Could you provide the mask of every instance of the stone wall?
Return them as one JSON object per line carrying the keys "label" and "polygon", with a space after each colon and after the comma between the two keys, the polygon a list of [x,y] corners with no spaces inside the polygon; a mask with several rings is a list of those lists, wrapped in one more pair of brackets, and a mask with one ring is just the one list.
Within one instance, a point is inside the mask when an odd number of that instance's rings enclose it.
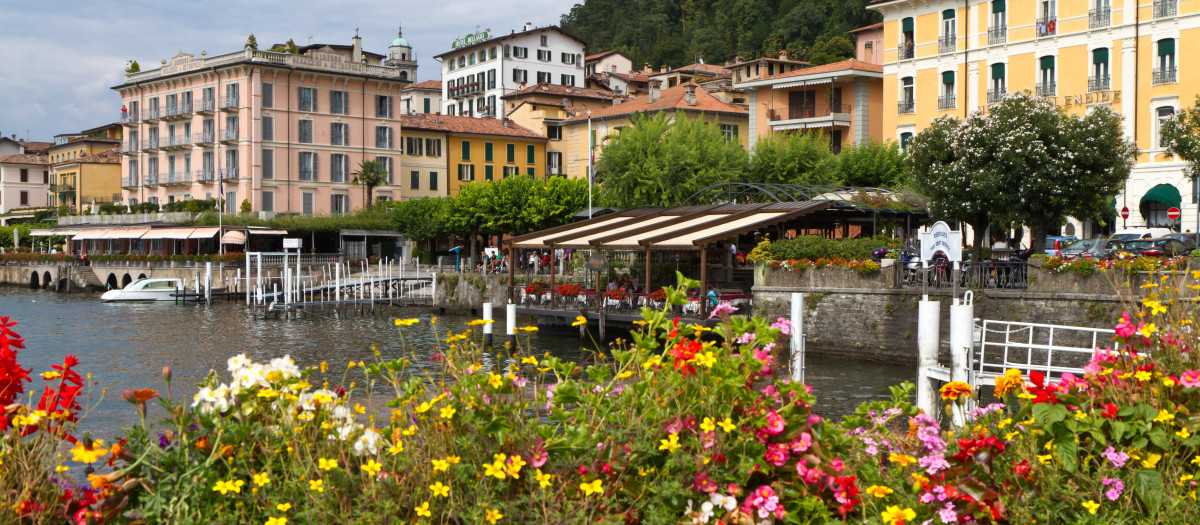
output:
{"label": "stone wall", "polygon": [[490,302],[498,307],[508,302],[508,275],[504,274],[499,275],[493,274],[484,275],[465,273],[436,274],[433,301],[433,307],[452,313],[474,313],[484,302]]}

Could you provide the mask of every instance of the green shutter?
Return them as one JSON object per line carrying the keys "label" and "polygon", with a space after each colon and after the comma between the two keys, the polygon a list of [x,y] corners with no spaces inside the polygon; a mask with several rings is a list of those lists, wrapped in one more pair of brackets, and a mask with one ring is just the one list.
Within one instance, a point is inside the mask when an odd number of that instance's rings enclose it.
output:
{"label": "green shutter", "polygon": [[489,181],[493,180],[494,176],[494,169],[493,165],[485,165],[485,179]]}
{"label": "green shutter", "polygon": [[955,10],[953,9],[947,9],[942,12],[943,18],[944,19],[954,19],[955,17]]}
{"label": "green shutter", "polygon": [[506,163],[515,163],[515,145],[510,143],[506,147]]}
{"label": "green shutter", "polygon": [[991,67],[992,72],[991,79],[1005,79],[1005,64],[1001,63],[999,64],[993,64]]}
{"label": "green shutter", "polygon": [[733,125],[732,128],[732,133],[733,137],[738,137],[739,135],[739,126],[737,125]]}
{"label": "green shutter", "polygon": [[911,142],[914,134],[906,132],[907,133],[902,133],[900,139],[902,149],[907,149]]}
{"label": "green shutter", "polygon": [[536,176],[536,171],[535,167],[527,167],[527,175],[534,176]]}
{"label": "green shutter", "polygon": [[942,82],[945,84],[950,84],[954,83],[955,73],[952,71],[947,71],[942,73]]}
{"label": "green shutter", "polygon": [[1158,56],[1167,56],[1175,54],[1175,40],[1170,38],[1166,38],[1168,39],[1163,39],[1158,42]]}
{"label": "green shutter", "polygon": [[1001,13],[1006,11],[1005,0],[994,0],[992,4],[992,13]]}
{"label": "green shutter", "polygon": [[465,139],[462,143],[462,149],[461,160],[470,160],[470,150],[471,146],[470,141],[465,141]]}
{"label": "green shutter", "polygon": [[487,142],[485,145],[485,161],[489,162],[493,161],[493,143]]}
{"label": "green shutter", "polygon": [[1055,56],[1045,56],[1040,58],[1040,68],[1043,70],[1054,69],[1055,65]]}
{"label": "green shutter", "polygon": [[535,154],[535,145],[527,145],[527,164],[534,164],[536,155]]}
{"label": "green shutter", "polygon": [[909,17],[902,20],[902,32],[914,32],[914,23],[913,18]]}
{"label": "green shutter", "polygon": [[1108,62],[1108,48],[1102,48],[1096,49],[1093,53],[1093,64],[1103,64]]}

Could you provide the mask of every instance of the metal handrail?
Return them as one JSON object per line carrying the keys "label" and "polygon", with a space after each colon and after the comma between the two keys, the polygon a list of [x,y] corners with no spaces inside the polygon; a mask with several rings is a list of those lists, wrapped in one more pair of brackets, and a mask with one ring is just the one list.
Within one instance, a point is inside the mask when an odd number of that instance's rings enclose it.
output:
{"label": "metal handrail", "polygon": [[1177,82],[1177,70],[1174,66],[1170,68],[1157,68],[1152,70],[1152,85],[1169,84]]}
{"label": "metal handrail", "polygon": [[1103,76],[1091,76],[1088,80],[1088,92],[1105,91],[1110,90],[1110,82],[1111,78],[1108,74]]}
{"label": "metal handrail", "polygon": [[1006,43],[1007,35],[1007,29],[1006,25],[999,25],[988,29],[988,44],[991,45]]}
{"label": "metal handrail", "polygon": [[1039,83],[1035,84],[1035,95],[1041,97],[1052,97],[1056,96],[1056,82],[1050,82],[1048,83]]}

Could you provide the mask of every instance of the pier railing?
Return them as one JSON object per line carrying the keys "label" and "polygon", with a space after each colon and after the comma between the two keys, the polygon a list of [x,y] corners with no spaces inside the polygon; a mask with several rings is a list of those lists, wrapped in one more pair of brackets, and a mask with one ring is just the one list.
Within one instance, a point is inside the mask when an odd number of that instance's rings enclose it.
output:
{"label": "pier railing", "polygon": [[[665,305],[665,301],[656,299],[653,295],[635,291],[633,292],[614,293],[603,290],[580,289],[575,293],[560,293],[549,288],[527,291],[525,285],[514,285],[509,287],[510,298],[521,308],[536,310],[585,313],[602,311],[612,314],[637,315],[643,306],[661,310]],[[704,311],[712,311],[713,304],[703,310],[701,301],[707,299],[695,294],[691,294],[687,305],[669,305],[671,313],[687,318],[699,318]],[[751,294],[723,294],[716,299],[717,304],[727,302],[741,314],[749,314],[753,305],[753,300]]]}
{"label": "pier railing", "polygon": [[[959,286],[965,288],[1003,289],[1026,289],[1028,285],[1028,263],[1021,261],[985,261],[980,264],[966,262],[962,263],[957,275]],[[926,286],[936,288],[949,288],[954,286],[955,271],[950,261],[939,261],[931,264],[926,268],[922,269],[918,263],[901,263],[901,285],[907,287],[915,287]]]}

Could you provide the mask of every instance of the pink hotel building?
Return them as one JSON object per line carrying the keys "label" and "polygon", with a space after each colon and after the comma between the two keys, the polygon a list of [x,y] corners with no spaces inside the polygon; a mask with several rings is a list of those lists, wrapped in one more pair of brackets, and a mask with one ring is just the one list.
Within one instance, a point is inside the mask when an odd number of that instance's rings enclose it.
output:
{"label": "pink hotel building", "polygon": [[122,197],[126,205],[152,201],[161,205],[181,200],[217,198],[223,184],[227,213],[238,213],[243,201],[249,201],[253,212],[320,214],[343,213],[363,207],[366,189],[351,182],[361,160],[380,160],[388,172],[388,181],[373,190],[377,200],[399,199],[400,185],[392,185],[392,175],[399,173],[400,141],[399,99],[403,88],[416,80],[417,64],[403,35],[393,41],[387,56],[363,51],[357,34],[349,46],[318,44],[300,47],[298,54],[251,50],[210,57],[180,53],[158,69],[126,74],[124,83],[113,88],[122,95],[125,141],[122,145]]}

